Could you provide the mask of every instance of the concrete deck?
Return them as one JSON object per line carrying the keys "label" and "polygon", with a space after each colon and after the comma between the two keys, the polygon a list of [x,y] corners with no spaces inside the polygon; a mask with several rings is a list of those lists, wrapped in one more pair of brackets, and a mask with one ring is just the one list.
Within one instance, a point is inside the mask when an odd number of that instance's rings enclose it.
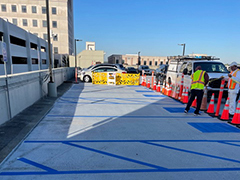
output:
{"label": "concrete deck", "polygon": [[56,102],[51,110],[25,139],[17,149],[0,166],[0,180],[9,179],[13,180],[32,179],[36,180],[55,179],[64,180],[74,179],[89,180],[98,179],[107,180],[118,180],[175,179],[183,180],[192,179],[238,179],[240,174],[240,158],[239,154],[240,142],[240,129],[205,114],[195,117],[192,109],[189,114],[183,114],[184,105],[170,98],[140,86],[105,86],[79,83],[74,85]]}

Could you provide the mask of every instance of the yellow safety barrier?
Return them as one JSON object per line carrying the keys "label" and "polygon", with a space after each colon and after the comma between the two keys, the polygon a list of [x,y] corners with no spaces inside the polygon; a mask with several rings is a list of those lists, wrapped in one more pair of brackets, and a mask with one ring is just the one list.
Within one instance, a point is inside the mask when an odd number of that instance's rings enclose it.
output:
{"label": "yellow safety barrier", "polygon": [[[120,73],[116,73],[116,85],[139,85],[140,78],[140,74],[127,74],[129,73],[124,74]],[[95,84],[108,84],[108,73],[104,72],[101,73],[97,72],[93,72],[92,77],[92,83]]]}
{"label": "yellow safety barrier", "polygon": [[100,73],[96,72],[93,72],[92,75],[92,83],[95,84],[107,84],[107,77],[109,75],[105,72]]}

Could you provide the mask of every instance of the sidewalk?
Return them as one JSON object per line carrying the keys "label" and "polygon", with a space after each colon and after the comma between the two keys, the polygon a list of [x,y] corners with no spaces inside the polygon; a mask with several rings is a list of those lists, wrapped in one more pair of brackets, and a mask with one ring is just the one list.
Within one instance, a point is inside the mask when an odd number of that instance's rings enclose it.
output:
{"label": "sidewalk", "polygon": [[87,180],[144,180],[148,179],[155,180],[163,179],[168,180],[209,179],[213,180],[230,179],[238,179],[240,171],[240,158],[239,154],[240,142],[240,129],[219,120],[211,117],[204,113],[200,116],[193,116],[193,108],[187,114],[183,114],[184,105],[170,98],[140,86],[108,86],[94,85],[87,83],[74,84],[63,96],[61,96],[50,111],[24,140],[14,153],[5,160],[0,167],[0,179],[5,180],[9,179],[14,180],[49,180],[55,179],[62,180],[76,179]]}
{"label": "sidewalk", "polygon": [[60,85],[57,89],[58,97],[56,98],[48,97],[44,97],[17,115],[9,121],[0,126],[0,164],[8,155],[31,131],[41,120],[48,112],[52,107],[56,100],[64,94],[72,85],[72,81],[67,81]]}

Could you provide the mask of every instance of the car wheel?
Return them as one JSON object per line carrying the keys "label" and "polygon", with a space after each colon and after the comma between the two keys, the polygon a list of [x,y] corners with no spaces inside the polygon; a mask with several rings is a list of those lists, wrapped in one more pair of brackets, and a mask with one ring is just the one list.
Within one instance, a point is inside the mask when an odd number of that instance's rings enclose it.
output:
{"label": "car wheel", "polygon": [[84,76],[83,80],[85,81],[83,82],[90,82],[91,81],[91,77],[87,75],[88,76]]}

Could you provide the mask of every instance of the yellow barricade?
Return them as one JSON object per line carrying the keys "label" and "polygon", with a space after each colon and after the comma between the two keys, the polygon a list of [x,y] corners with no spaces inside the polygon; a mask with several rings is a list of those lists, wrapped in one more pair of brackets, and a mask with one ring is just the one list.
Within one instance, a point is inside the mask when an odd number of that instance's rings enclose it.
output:
{"label": "yellow barricade", "polygon": [[93,72],[92,75],[92,83],[95,84],[107,84],[107,75],[109,75],[105,72],[100,73],[96,72]]}
{"label": "yellow barricade", "polygon": [[[116,73],[116,85],[139,85],[140,79],[140,74],[127,74],[129,73],[124,74],[120,73]],[[107,84],[108,80],[107,77],[108,77],[106,72],[99,73],[97,72],[93,72],[92,77],[92,83],[95,84]]]}

